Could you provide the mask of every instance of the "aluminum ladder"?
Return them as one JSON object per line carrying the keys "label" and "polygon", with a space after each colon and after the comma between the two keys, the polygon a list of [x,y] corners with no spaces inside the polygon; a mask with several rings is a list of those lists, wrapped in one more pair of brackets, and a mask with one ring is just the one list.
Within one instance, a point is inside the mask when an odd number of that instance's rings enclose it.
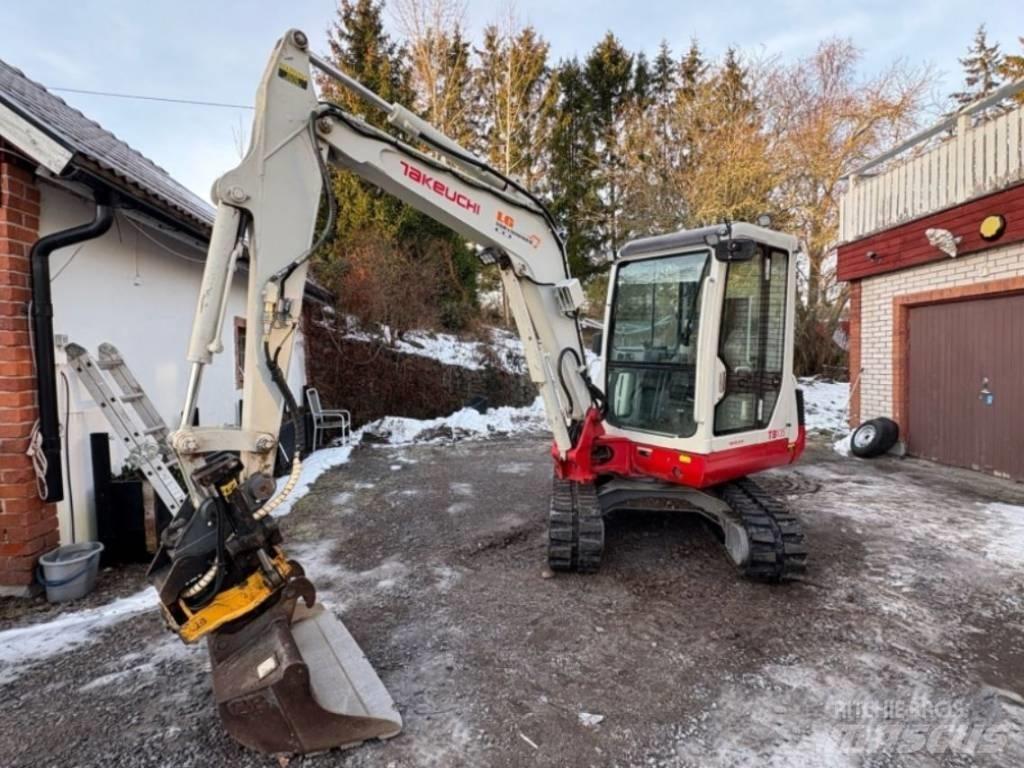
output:
{"label": "aluminum ladder", "polygon": [[105,416],[127,451],[172,515],[176,515],[187,499],[186,493],[170,470],[178,464],[168,446],[169,429],[151,401],[126,364],[116,347],[108,343],[100,344],[98,359],[94,361],[85,348],[70,342],[65,348],[69,363]]}

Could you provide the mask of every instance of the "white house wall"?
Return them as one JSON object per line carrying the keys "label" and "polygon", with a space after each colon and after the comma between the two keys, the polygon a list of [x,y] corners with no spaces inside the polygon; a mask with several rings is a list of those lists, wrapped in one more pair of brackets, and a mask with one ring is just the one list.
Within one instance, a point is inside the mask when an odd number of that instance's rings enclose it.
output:
{"label": "white house wall", "polygon": [[937,289],[971,285],[976,283],[1024,275],[1024,245],[1015,244],[970,255],[864,279],[862,283],[861,314],[861,371],[858,384],[861,392],[860,421],[881,416],[893,417],[893,301],[896,297]]}
{"label": "white house wall", "polygon": [[[109,342],[116,346],[164,419],[173,427],[179,421],[187,377],[186,349],[203,268],[204,251],[150,229],[145,230],[155,242],[136,230],[134,222],[119,213],[109,232],[101,238],[57,251],[51,255],[51,267],[55,333],[83,346],[94,356],[100,343]],[[115,473],[126,456],[105,418],[84,388],[63,364],[65,357],[58,349],[58,399],[62,424],[68,407],[62,373],[67,374],[70,393],[69,420],[64,442],[70,450],[70,473],[65,472],[65,501],[58,504],[62,544],[72,541],[69,495],[74,504],[74,538],[80,540],[96,537],[95,511],[89,436],[91,432],[111,433],[111,457]],[[205,372],[198,404],[202,424],[235,423],[238,398],[234,368],[234,318],[244,317],[246,274],[240,271],[235,277],[224,326],[224,351]],[[95,206],[60,189],[42,185],[40,236],[91,220]],[[296,395],[302,389],[305,368],[304,345],[299,338],[288,379]]]}

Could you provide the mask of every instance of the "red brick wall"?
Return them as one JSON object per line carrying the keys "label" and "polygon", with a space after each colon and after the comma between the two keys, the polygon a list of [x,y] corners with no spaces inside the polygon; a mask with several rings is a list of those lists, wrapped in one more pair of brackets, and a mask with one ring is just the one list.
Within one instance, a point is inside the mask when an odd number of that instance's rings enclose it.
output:
{"label": "red brick wall", "polygon": [[25,454],[32,426],[37,417],[36,382],[28,332],[29,274],[28,249],[38,239],[40,196],[31,167],[0,140],[0,593],[22,591],[31,586],[37,557],[58,543],[58,524],[55,505],[43,503],[38,497],[31,461]]}

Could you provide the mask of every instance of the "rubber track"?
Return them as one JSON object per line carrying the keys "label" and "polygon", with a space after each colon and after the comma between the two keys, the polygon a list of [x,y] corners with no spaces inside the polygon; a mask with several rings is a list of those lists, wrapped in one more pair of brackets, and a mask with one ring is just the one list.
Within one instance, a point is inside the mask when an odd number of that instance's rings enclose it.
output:
{"label": "rubber track", "polygon": [[775,582],[801,575],[806,571],[807,549],[803,532],[800,523],[788,510],[784,504],[764,491],[761,487],[748,477],[723,485],[721,493],[723,499],[740,518],[747,534],[750,548],[750,557],[743,569],[744,575],[754,580]]}
{"label": "rubber track", "polygon": [[599,570],[604,547],[604,522],[595,486],[554,478],[553,483],[548,530],[548,563],[551,570],[590,573]]}

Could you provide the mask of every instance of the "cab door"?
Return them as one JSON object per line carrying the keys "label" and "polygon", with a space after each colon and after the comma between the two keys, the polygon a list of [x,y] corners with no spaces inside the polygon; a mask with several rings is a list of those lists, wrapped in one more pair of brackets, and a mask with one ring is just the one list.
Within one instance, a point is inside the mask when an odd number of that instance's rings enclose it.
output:
{"label": "cab door", "polygon": [[789,255],[786,251],[770,248],[759,244],[750,260],[730,262],[727,267],[719,335],[718,357],[724,368],[724,393],[714,409],[714,435],[726,435],[764,429],[770,422],[778,401],[783,382]]}

